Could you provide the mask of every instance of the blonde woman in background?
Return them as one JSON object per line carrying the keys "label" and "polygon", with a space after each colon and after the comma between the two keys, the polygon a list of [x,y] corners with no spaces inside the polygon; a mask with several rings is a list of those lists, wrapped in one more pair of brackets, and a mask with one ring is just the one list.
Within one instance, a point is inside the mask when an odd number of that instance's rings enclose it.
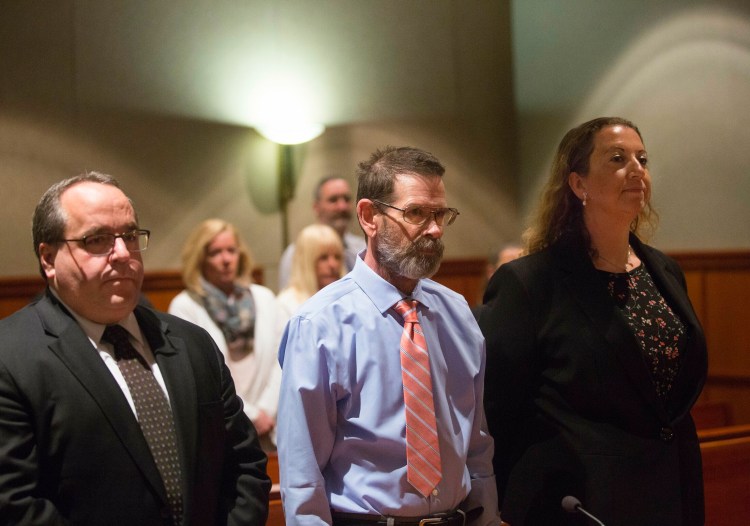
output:
{"label": "blonde woman in background", "polygon": [[343,245],[340,237],[334,229],[326,225],[318,224],[312,224],[303,229],[296,239],[290,281],[290,285],[281,292],[278,297],[279,314],[278,319],[282,328],[301,304],[322,288],[342,277],[346,271],[343,263],[344,253]]}
{"label": "blonde woman in background", "polygon": [[251,283],[252,260],[248,249],[234,225],[220,219],[208,219],[199,224],[189,236],[182,251],[182,276],[187,289],[173,298],[168,312],[203,327],[212,337],[224,356],[247,415],[252,421],[261,438],[263,448],[272,448],[275,441],[275,423],[281,372],[277,359],[278,336],[276,319],[277,307],[274,293],[268,288]]}

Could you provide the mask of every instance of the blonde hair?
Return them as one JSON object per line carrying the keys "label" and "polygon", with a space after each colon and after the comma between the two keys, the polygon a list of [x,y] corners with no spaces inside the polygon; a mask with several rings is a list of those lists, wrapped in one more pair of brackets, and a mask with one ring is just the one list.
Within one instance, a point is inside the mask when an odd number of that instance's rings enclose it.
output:
{"label": "blonde hair", "polygon": [[[530,254],[540,251],[566,235],[573,235],[583,240],[587,249],[591,251],[590,237],[583,220],[583,211],[581,202],[569,186],[568,179],[571,172],[576,172],[585,177],[589,170],[589,160],[594,147],[595,136],[601,129],[610,126],[621,125],[633,129],[642,138],[640,131],[631,121],[617,117],[601,117],[586,122],[568,131],[560,143],[553,162],[550,175],[543,189],[541,198],[528,229],[524,232],[523,237],[526,253]],[[651,205],[650,200],[651,195],[646,195],[646,204],[630,226],[631,231],[646,240],[654,231],[658,222],[658,215]]]}
{"label": "blonde hair", "polygon": [[188,237],[183,247],[181,255],[182,265],[182,278],[187,289],[201,296],[206,295],[201,283],[202,271],[207,255],[208,247],[217,236],[226,231],[231,232],[237,242],[239,257],[238,274],[235,281],[243,285],[251,283],[251,272],[254,264],[248,248],[234,225],[221,219],[214,218],[205,220],[194,229]]}
{"label": "blonde hair", "polygon": [[289,287],[295,290],[300,300],[305,300],[314,294],[319,290],[317,272],[317,260],[327,251],[333,249],[341,255],[342,262],[341,269],[341,277],[345,273],[343,257],[343,244],[337,232],[329,226],[321,224],[313,224],[304,228],[296,238],[290,278]]}

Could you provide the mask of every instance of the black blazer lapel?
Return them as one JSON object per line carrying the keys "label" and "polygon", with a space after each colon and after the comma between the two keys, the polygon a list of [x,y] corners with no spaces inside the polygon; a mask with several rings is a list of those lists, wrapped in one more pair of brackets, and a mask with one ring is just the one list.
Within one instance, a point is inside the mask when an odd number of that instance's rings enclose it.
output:
{"label": "black blazer lapel", "polygon": [[674,309],[689,329],[700,328],[700,324],[684,288],[681,276],[675,274],[673,270],[669,268],[666,257],[649,247],[642,245],[635,236],[631,236],[631,244],[641,260],[645,263],[657,286],[669,305]]}
{"label": "black blazer lapel", "polygon": [[671,419],[680,419],[687,415],[701,392],[707,372],[707,357],[703,330],[684,287],[684,278],[676,263],[668,259],[664,255],[652,248],[641,244],[635,236],[631,236],[631,244],[641,260],[645,263],[656,285],[669,305],[684,323],[687,331],[687,338],[678,373],[674,381],[669,400]]}
{"label": "black blazer lapel", "polygon": [[628,375],[636,389],[650,407],[654,408],[663,419],[667,418],[665,408],[658,398],[650,378],[650,374],[640,352],[640,347],[627,322],[612,300],[584,249],[571,247],[567,245],[558,247],[555,257],[567,271],[564,284],[590,321],[592,326],[607,343],[606,347],[596,351],[614,353]]}
{"label": "black blazer lapel", "polygon": [[48,346],[83,386],[101,409],[104,418],[114,430],[121,442],[123,447],[132,458],[156,493],[166,502],[166,494],[162,481],[137,421],[125,397],[110,372],[81,328],[56,300],[49,296],[37,302],[36,308],[47,333],[58,338]]}
{"label": "black blazer lapel", "polygon": [[[135,311],[136,318],[154,354],[168,391],[181,455],[183,470],[183,495],[192,495],[193,476],[195,465],[195,456],[197,451],[198,423],[195,417],[198,413],[197,402],[197,393],[193,369],[183,339],[168,337],[169,329],[168,323],[160,319],[149,309],[138,306]],[[186,508],[186,515],[190,513]]]}

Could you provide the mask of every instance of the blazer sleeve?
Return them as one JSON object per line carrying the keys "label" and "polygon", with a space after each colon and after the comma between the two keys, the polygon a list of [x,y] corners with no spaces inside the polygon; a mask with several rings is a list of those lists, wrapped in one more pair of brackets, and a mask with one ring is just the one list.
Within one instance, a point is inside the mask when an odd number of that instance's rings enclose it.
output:
{"label": "blazer sleeve", "polygon": [[227,518],[226,524],[230,526],[238,526],[250,524],[265,524],[268,514],[268,506],[271,483],[266,471],[267,457],[260,447],[256,431],[244,413],[241,399],[237,397],[230,373],[217,350],[217,357],[221,364],[221,386],[225,425],[228,443],[227,457],[220,503]]}
{"label": "blazer sleeve", "polygon": [[503,498],[510,470],[513,464],[514,437],[521,430],[523,418],[532,413],[533,396],[539,381],[539,367],[535,349],[535,321],[532,309],[532,300],[528,291],[517,273],[511,270],[512,265],[503,265],[491,279],[484,298],[485,302],[479,317],[479,325],[486,339],[486,362],[484,404],[488,428],[495,442],[495,451],[493,462],[500,502]]}
{"label": "blazer sleeve", "polygon": [[0,524],[9,524],[42,525],[52,526],[69,524],[59,514],[57,509],[51,501],[39,496],[39,474],[38,453],[33,427],[28,415],[22,396],[16,387],[16,382],[4,363],[0,362]]}

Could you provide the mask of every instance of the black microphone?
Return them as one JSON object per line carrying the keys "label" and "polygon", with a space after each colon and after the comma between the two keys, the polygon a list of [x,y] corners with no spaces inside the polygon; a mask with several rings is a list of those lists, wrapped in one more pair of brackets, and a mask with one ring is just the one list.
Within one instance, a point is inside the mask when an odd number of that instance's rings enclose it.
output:
{"label": "black microphone", "polygon": [[564,510],[569,513],[582,513],[593,521],[600,526],[604,526],[604,524],[596,517],[587,511],[583,508],[581,503],[576,497],[568,495],[563,498],[561,504]]}

